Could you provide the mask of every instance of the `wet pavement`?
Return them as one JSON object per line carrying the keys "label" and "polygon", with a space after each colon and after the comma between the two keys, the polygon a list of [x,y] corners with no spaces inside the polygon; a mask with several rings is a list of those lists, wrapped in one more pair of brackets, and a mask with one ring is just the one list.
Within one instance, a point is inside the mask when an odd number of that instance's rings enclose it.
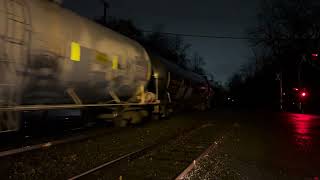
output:
{"label": "wet pavement", "polygon": [[187,179],[307,179],[318,180],[320,176],[320,116],[303,114],[281,113],[230,113],[225,116],[226,119],[236,119],[234,125],[235,129],[233,135],[225,140],[220,146],[209,151],[208,155],[203,158],[189,174]]}

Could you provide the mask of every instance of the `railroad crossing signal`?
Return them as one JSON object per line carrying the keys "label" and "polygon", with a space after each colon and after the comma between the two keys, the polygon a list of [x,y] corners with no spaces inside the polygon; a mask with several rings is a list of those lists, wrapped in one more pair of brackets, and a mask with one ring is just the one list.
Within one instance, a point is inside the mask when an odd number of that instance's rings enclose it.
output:
{"label": "railroad crossing signal", "polygon": [[313,61],[317,61],[319,58],[319,54],[317,53],[312,53],[311,56],[311,60]]}
{"label": "railroad crossing signal", "polygon": [[302,90],[297,88],[293,88],[293,92],[294,90],[297,94],[298,96],[299,94],[300,98],[304,98],[308,96],[308,94],[306,90],[305,89],[304,87]]}
{"label": "railroad crossing signal", "polygon": [[306,97],[307,95],[307,93],[305,92],[301,92],[300,96],[301,94],[301,97]]}

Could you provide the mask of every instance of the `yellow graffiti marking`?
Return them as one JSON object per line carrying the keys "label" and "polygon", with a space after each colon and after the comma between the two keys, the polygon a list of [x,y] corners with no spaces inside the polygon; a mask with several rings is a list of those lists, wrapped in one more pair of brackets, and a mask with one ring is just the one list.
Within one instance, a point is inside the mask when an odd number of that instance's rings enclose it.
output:
{"label": "yellow graffiti marking", "polygon": [[98,52],[97,51],[96,60],[97,60],[101,62],[106,63],[108,62],[108,56],[105,54]]}
{"label": "yellow graffiti marking", "polygon": [[117,56],[113,56],[112,63],[112,68],[113,70],[117,70],[119,65],[119,57]]}

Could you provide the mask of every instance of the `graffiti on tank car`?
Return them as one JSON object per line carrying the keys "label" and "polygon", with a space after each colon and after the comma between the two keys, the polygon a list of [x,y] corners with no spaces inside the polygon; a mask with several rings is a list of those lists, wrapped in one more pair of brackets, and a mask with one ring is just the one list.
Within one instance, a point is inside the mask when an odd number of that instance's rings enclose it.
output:
{"label": "graffiti on tank car", "polygon": [[96,60],[102,63],[106,63],[110,60],[109,59],[108,55],[104,54],[105,53],[101,53],[97,51],[96,52]]}
{"label": "graffiti on tank car", "polygon": [[127,62],[128,62],[126,58],[127,57],[121,56],[119,54],[118,59],[119,57],[118,68],[120,70],[127,70],[128,68]]}
{"label": "graffiti on tank car", "polygon": [[147,76],[148,78],[148,64],[146,64],[144,60],[143,61],[141,57],[135,57],[135,61],[134,59],[135,65],[135,71],[140,73],[137,74],[139,74],[136,78],[136,80],[141,80],[143,81]]}
{"label": "graffiti on tank car", "polygon": [[[138,57],[136,57],[133,59],[124,58],[123,56],[114,55],[110,55],[113,57],[112,64],[114,70],[122,70],[122,73],[127,73],[124,75],[129,76],[130,76],[131,73],[135,73],[135,77],[134,81],[139,80],[140,80],[144,81],[148,75],[148,66],[142,58]],[[127,77],[130,79],[132,78]]]}
{"label": "graffiti on tank car", "polygon": [[128,68],[126,59],[119,55],[111,54],[107,54],[96,51],[96,54],[95,59],[99,62],[103,64],[110,64],[112,69],[115,70],[124,70]]}

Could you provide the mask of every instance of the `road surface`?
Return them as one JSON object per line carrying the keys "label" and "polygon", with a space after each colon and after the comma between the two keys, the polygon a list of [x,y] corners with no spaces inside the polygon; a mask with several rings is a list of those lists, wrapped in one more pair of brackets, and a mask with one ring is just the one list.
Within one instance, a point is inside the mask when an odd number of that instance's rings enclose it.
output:
{"label": "road surface", "polygon": [[[320,116],[303,114],[255,112],[236,112],[230,110],[218,112],[210,112],[182,113],[169,119],[149,122],[139,126],[125,128],[119,132],[84,141],[61,145],[7,157],[0,158],[0,174],[3,179],[61,179],[73,176],[130,152],[153,143],[158,139],[171,135],[185,128],[195,127],[201,124],[212,124],[207,127],[213,129],[209,131],[203,131],[203,138],[212,137],[212,143],[216,142],[220,137],[224,137],[222,142],[216,145],[201,162],[189,174],[188,179],[303,179],[318,180],[320,176]],[[130,164],[119,164],[119,168],[113,172],[117,172],[125,167],[129,168],[121,176],[125,179],[132,179],[126,172],[139,171],[140,179],[146,178],[146,174],[150,173],[150,166],[156,172],[168,172],[173,167],[171,162],[166,166],[155,165],[157,160],[148,158],[138,158],[137,160],[128,162]],[[172,180],[190,164],[186,158],[186,166],[176,167],[170,176]],[[160,177],[161,173],[157,173],[157,177],[150,174],[149,179],[169,179],[164,177]],[[110,179],[110,174],[104,173],[100,179]],[[203,153],[199,153],[190,158],[190,163]],[[156,151],[168,150],[168,145]],[[167,159],[177,155],[171,154]],[[209,147],[203,147],[203,151]]]}
{"label": "road surface", "polygon": [[188,179],[222,179],[226,178],[235,179],[307,179],[318,180],[320,176],[320,116],[304,114],[280,113],[234,113],[230,112],[218,117],[234,122],[235,131],[233,136],[225,141],[220,147],[212,150],[209,154],[189,175]]}

